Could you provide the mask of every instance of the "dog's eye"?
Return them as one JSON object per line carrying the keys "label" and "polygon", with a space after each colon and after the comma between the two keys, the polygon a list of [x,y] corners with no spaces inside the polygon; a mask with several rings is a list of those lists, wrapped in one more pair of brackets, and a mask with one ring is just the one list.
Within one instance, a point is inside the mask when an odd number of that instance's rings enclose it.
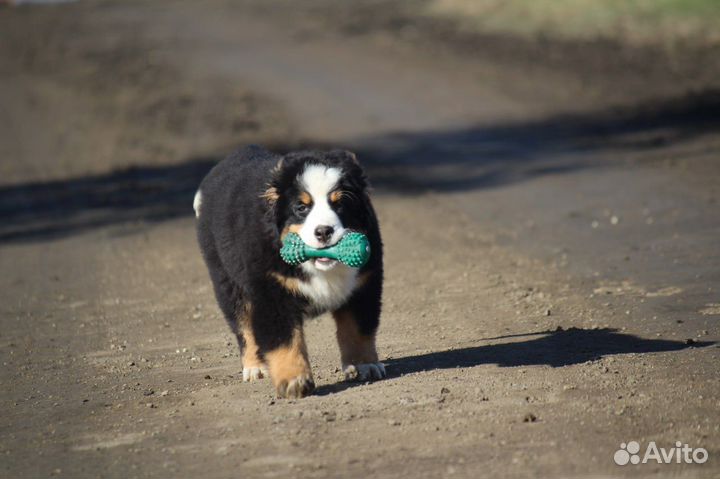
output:
{"label": "dog's eye", "polygon": [[295,205],[294,209],[295,213],[300,216],[304,216],[307,215],[310,209],[309,206],[304,203],[300,202],[299,202]]}

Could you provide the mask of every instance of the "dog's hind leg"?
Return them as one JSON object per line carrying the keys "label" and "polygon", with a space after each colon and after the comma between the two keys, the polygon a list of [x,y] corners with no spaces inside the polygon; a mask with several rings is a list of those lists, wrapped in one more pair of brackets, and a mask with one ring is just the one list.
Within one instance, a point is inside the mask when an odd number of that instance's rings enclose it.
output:
{"label": "dog's hind leg", "polygon": [[261,359],[259,355],[259,349],[252,330],[251,317],[252,319],[252,303],[246,302],[240,313],[241,317],[239,318],[240,330],[238,334],[238,339],[241,343],[243,372],[243,381],[248,381],[261,379],[268,376],[268,371],[266,366]]}
{"label": "dog's hind leg", "polygon": [[259,356],[258,348],[252,332],[252,327],[250,321],[252,309],[251,303],[245,301],[239,287],[230,277],[225,270],[215,248],[213,239],[206,228],[199,231],[200,242],[205,260],[208,268],[217,302],[233,334],[235,335],[242,353],[243,373],[243,380],[248,381],[262,378],[268,375],[266,369]]}

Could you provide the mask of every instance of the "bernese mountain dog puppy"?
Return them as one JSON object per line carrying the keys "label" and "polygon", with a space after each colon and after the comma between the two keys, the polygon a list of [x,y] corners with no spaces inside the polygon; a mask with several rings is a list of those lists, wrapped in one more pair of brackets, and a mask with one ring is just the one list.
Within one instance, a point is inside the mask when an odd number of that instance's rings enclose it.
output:
{"label": "bernese mountain dog puppy", "polygon": [[[380,317],[383,274],[382,243],[377,219],[369,197],[366,177],[354,154],[347,151],[304,151],[278,156],[255,145],[233,153],[214,167],[202,181],[194,200],[199,244],[213,284],[217,301],[232,331],[237,337],[242,354],[243,380],[250,381],[269,375],[280,397],[298,398],[310,394],[315,388],[303,332],[303,321],[327,312],[333,313],[342,366],[346,379],[371,380],[386,377],[385,369],[376,352],[375,337]],[[323,248],[336,244],[347,231],[357,231],[367,235],[372,254],[367,264],[358,270],[331,259],[313,259],[291,267],[281,259],[279,252],[284,235],[294,231],[310,247]]]}

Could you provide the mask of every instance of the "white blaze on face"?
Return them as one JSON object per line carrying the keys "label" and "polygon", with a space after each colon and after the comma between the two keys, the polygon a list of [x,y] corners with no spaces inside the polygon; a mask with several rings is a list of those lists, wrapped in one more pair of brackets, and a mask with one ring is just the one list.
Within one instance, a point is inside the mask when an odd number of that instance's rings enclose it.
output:
{"label": "white blaze on face", "polygon": [[[340,219],[330,206],[329,195],[337,186],[342,173],[339,168],[316,165],[308,165],[299,178],[300,186],[311,195],[313,203],[310,212],[306,218],[299,234],[303,241],[308,245],[315,248],[320,248],[337,243],[346,231]],[[319,242],[315,235],[315,231],[318,226],[331,226],[334,231],[328,244],[326,245]]]}
{"label": "white blaze on face", "polygon": [[[329,167],[318,165],[309,165],[299,177],[300,186],[312,197],[313,205],[299,232],[301,239],[310,246],[317,248],[328,246],[319,242],[315,235],[315,229],[319,226],[330,226],[334,230],[328,245],[336,244],[346,231],[339,217],[332,209],[329,202],[329,195],[337,186],[342,174],[339,168]],[[309,280],[299,282],[300,291],[322,310],[329,310],[337,308],[345,302],[355,288],[357,279],[357,270],[335,261],[325,262],[318,260],[310,260],[301,264],[302,269],[310,275]]]}

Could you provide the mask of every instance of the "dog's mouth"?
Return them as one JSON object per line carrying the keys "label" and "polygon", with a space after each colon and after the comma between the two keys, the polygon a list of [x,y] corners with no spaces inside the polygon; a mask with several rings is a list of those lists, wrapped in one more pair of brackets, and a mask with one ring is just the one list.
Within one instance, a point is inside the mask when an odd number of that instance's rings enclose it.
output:
{"label": "dog's mouth", "polygon": [[333,259],[327,258],[316,258],[312,260],[315,267],[321,270],[328,270],[334,267],[339,262]]}

